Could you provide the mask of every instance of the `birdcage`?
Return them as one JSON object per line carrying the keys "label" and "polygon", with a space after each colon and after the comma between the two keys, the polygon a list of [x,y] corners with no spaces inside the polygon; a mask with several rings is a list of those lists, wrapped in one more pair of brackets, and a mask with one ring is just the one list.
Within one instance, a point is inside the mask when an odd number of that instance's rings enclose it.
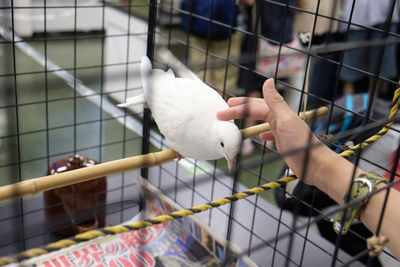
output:
{"label": "birdcage", "polygon": [[[396,118],[398,99],[398,6],[395,0],[380,1],[260,0],[253,1],[215,0],[200,1],[192,0],[3,0],[0,4],[0,160],[0,263],[28,266],[305,266],[397,266],[396,253],[386,248],[380,253],[372,254],[385,244],[371,243],[371,235],[382,239],[383,218],[390,217],[387,207],[398,189],[399,134]],[[176,76],[203,82],[218,92],[223,99],[237,96],[262,97],[262,86],[266,79],[273,78],[276,87],[294,112],[305,118],[313,133],[330,149],[364,171],[375,171],[389,183],[355,200],[348,193],[340,206],[319,188],[296,179],[272,141],[264,142],[256,135],[270,128],[263,121],[237,120],[236,124],[242,131],[243,139],[231,173],[224,160],[178,159],[152,118],[150,109],[143,104],[121,108],[116,105],[142,93],[140,61],[145,54],[158,69],[172,69]],[[356,219],[347,226],[352,207],[361,207],[379,191],[386,196],[383,204],[374,210],[377,223],[368,228]],[[309,145],[286,152],[283,157],[304,151],[304,170],[313,163],[310,155],[313,145],[310,138]],[[187,125],[182,125],[180,131],[192,131]],[[346,192],[350,192],[356,183],[350,182]],[[394,236],[386,236],[392,243],[396,241]],[[343,216],[334,222],[338,213]]]}

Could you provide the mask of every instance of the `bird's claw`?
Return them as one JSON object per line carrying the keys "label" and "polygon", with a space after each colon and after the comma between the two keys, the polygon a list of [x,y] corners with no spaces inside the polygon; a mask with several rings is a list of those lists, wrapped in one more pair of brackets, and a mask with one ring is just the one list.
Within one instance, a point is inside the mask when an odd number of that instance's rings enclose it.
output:
{"label": "bird's claw", "polygon": [[183,157],[183,156],[177,152],[176,151],[176,156],[179,162]]}

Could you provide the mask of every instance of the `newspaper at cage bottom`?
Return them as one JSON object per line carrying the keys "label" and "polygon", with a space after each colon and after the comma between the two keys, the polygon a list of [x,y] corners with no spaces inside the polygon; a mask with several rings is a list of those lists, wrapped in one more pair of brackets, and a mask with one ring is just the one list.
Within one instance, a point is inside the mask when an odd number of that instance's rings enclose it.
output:
{"label": "newspaper at cage bottom", "polygon": [[[240,251],[235,244],[229,244],[229,263],[223,263],[227,242],[217,235],[206,225],[197,218],[190,216],[182,219],[156,225],[139,230],[116,235],[103,237],[83,243],[42,256],[25,261],[22,266],[66,267],[71,266],[122,267],[145,266],[239,266],[257,266],[246,256],[239,257]],[[142,182],[142,190],[146,197],[146,209],[142,213],[142,217],[149,218],[164,214],[180,209],[176,204],[147,182]]]}

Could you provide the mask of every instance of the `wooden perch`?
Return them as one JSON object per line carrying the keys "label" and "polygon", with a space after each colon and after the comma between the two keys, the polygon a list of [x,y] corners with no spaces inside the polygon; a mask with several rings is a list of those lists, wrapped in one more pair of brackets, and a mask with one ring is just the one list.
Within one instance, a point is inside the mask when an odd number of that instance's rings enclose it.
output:
{"label": "wooden perch", "polygon": [[[161,151],[108,162],[95,165],[89,167],[72,170],[70,171],[28,180],[5,186],[0,187],[0,202],[14,198],[37,194],[37,193],[69,185],[94,179],[100,177],[115,173],[158,165],[176,158],[175,150],[169,149]],[[268,122],[241,130],[242,135],[244,139],[256,136],[261,133],[270,130]],[[321,116],[327,113],[328,110],[325,106],[318,109],[299,114],[303,119],[308,120],[314,116]]]}
{"label": "wooden perch", "polygon": [[[253,126],[241,130],[242,138],[245,139],[259,135],[260,133],[270,131],[270,128],[269,123],[265,123]],[[325,107],[320,107],[319,109],[302,112],[299,115],[299,117],[306,121],[311,119],[314,116],[319,117],[327,113],[329,108]]]}

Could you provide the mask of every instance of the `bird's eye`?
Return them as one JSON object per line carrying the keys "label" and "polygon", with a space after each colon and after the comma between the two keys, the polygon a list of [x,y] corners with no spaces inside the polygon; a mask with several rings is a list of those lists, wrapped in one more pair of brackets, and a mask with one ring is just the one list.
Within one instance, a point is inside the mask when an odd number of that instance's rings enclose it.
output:
{"label": "bird's eye", "polygon": [[224,147],[224,143],[222,142],[219,144],[223,147]]}

